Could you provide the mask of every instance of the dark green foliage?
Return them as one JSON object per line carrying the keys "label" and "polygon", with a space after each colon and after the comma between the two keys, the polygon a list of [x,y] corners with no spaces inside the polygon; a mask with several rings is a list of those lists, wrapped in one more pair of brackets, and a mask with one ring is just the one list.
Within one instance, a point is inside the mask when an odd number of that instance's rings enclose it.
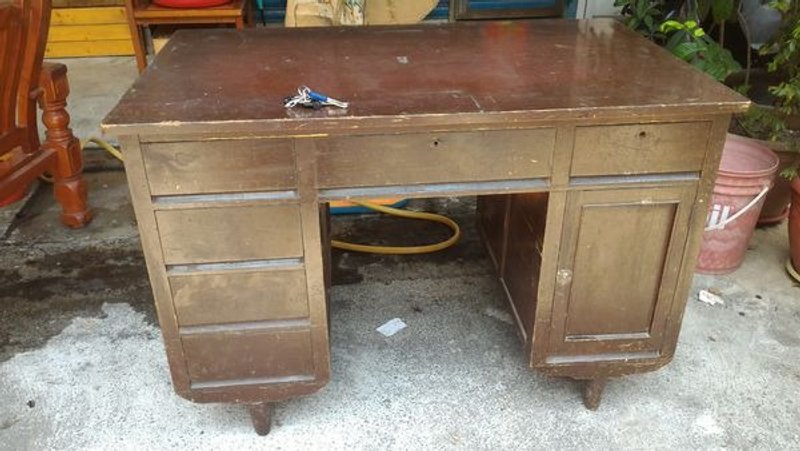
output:
{"label": "dark green foliage", "polygon": [[721,23],[732,18],[739,2],[732,0],[704,0],[680,2],[661,0],[615,0],[615,6],[622,7],[625,22],[628,27],[662,45],[679,58],[689,63],[718,80],[722,81],[733,72],[741,70],[741,66],[735,60],[729,51],[709,37],[699,25],[701,20],[711,14],[715,23]]}

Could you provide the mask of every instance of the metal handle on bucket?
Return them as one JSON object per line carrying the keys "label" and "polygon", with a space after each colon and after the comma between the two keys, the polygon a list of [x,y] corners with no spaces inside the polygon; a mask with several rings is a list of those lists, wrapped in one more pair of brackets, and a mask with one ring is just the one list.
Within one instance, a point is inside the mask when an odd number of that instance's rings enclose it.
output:
{"label": "metal handle on bucket", "polygon": [[733,215],[725,220],[717,224],[707,226],[704,230],[706,231],[719,230],[723,229],[729,224],[737,219],[758,203],[767,193],[771,187],[770,185],[766,185],[760,192],[757,196],[741,209]]}

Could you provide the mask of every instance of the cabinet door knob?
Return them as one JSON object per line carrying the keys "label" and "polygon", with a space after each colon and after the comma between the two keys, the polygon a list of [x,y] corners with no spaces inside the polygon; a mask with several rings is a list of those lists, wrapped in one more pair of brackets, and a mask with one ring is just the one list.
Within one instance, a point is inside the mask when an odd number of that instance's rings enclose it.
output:
{"label": "cabinet door knob", "polygon": [[571,271],[567,269],[560,269],[557,273],[557,283],[560,285],[566,285],[570,283],[572,278],[572,271]]}

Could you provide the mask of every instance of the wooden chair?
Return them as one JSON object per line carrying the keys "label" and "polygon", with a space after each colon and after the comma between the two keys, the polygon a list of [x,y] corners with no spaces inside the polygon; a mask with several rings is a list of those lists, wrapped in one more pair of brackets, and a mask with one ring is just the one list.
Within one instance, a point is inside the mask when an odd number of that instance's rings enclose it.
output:
{"label": "wooden chair", "polygon": [[[69,90],[66,65],[51,63],[42,63],[49,25],[51,5],[50,0],[0,0],[0,86],[0,158],[4,159],[7,167],[0,175],[0,199],[6,198],[19,191],[44,174],[53,175],[54,194],[62,209],[60,220],[69,227],[81,227],[90,221],[91,215],[87,203],[87,185],[81,175],[82,167],[81,146],[69,127],[69,116],[65,108]],[[36,117],[36,104],[37,100],[43,111],[43,122],[47,128],[45,142],[40,145]]]}
{"label": "wooden chair", "polygon": [[248,0],[234,0],[230,3],[225,5],[203,8],[168,8],[157,5],[148,0],[125,0],[127,17],[130,28],[138,70],[142,73],[147,65],[147,54],[143,29],[152,25],[210,24],[233,24],[239,31],[244,28],[246,16],[252,17],[252,12],[245,13],[248,3],[253,4]]}

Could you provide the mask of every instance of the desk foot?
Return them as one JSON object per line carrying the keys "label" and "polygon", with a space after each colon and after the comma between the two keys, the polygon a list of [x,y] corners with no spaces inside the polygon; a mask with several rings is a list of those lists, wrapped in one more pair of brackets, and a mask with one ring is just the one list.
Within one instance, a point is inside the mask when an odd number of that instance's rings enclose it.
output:
{"label": "desk foot", "polygon": [[599,378],[595,379],[586,380],[583,390],[583,400],[586,408],[593,411],[597,410],[601,402],[602,394],[607,382],[607,378]]}
{"label": "desk foot", "polygon": [[253,404],[248,406],[252,422],[255,430],[258,435],[263,436],[267,435],[270,431],[271,427],[271,419],[272,407],[270,403],[264,402],[265,403]]}

